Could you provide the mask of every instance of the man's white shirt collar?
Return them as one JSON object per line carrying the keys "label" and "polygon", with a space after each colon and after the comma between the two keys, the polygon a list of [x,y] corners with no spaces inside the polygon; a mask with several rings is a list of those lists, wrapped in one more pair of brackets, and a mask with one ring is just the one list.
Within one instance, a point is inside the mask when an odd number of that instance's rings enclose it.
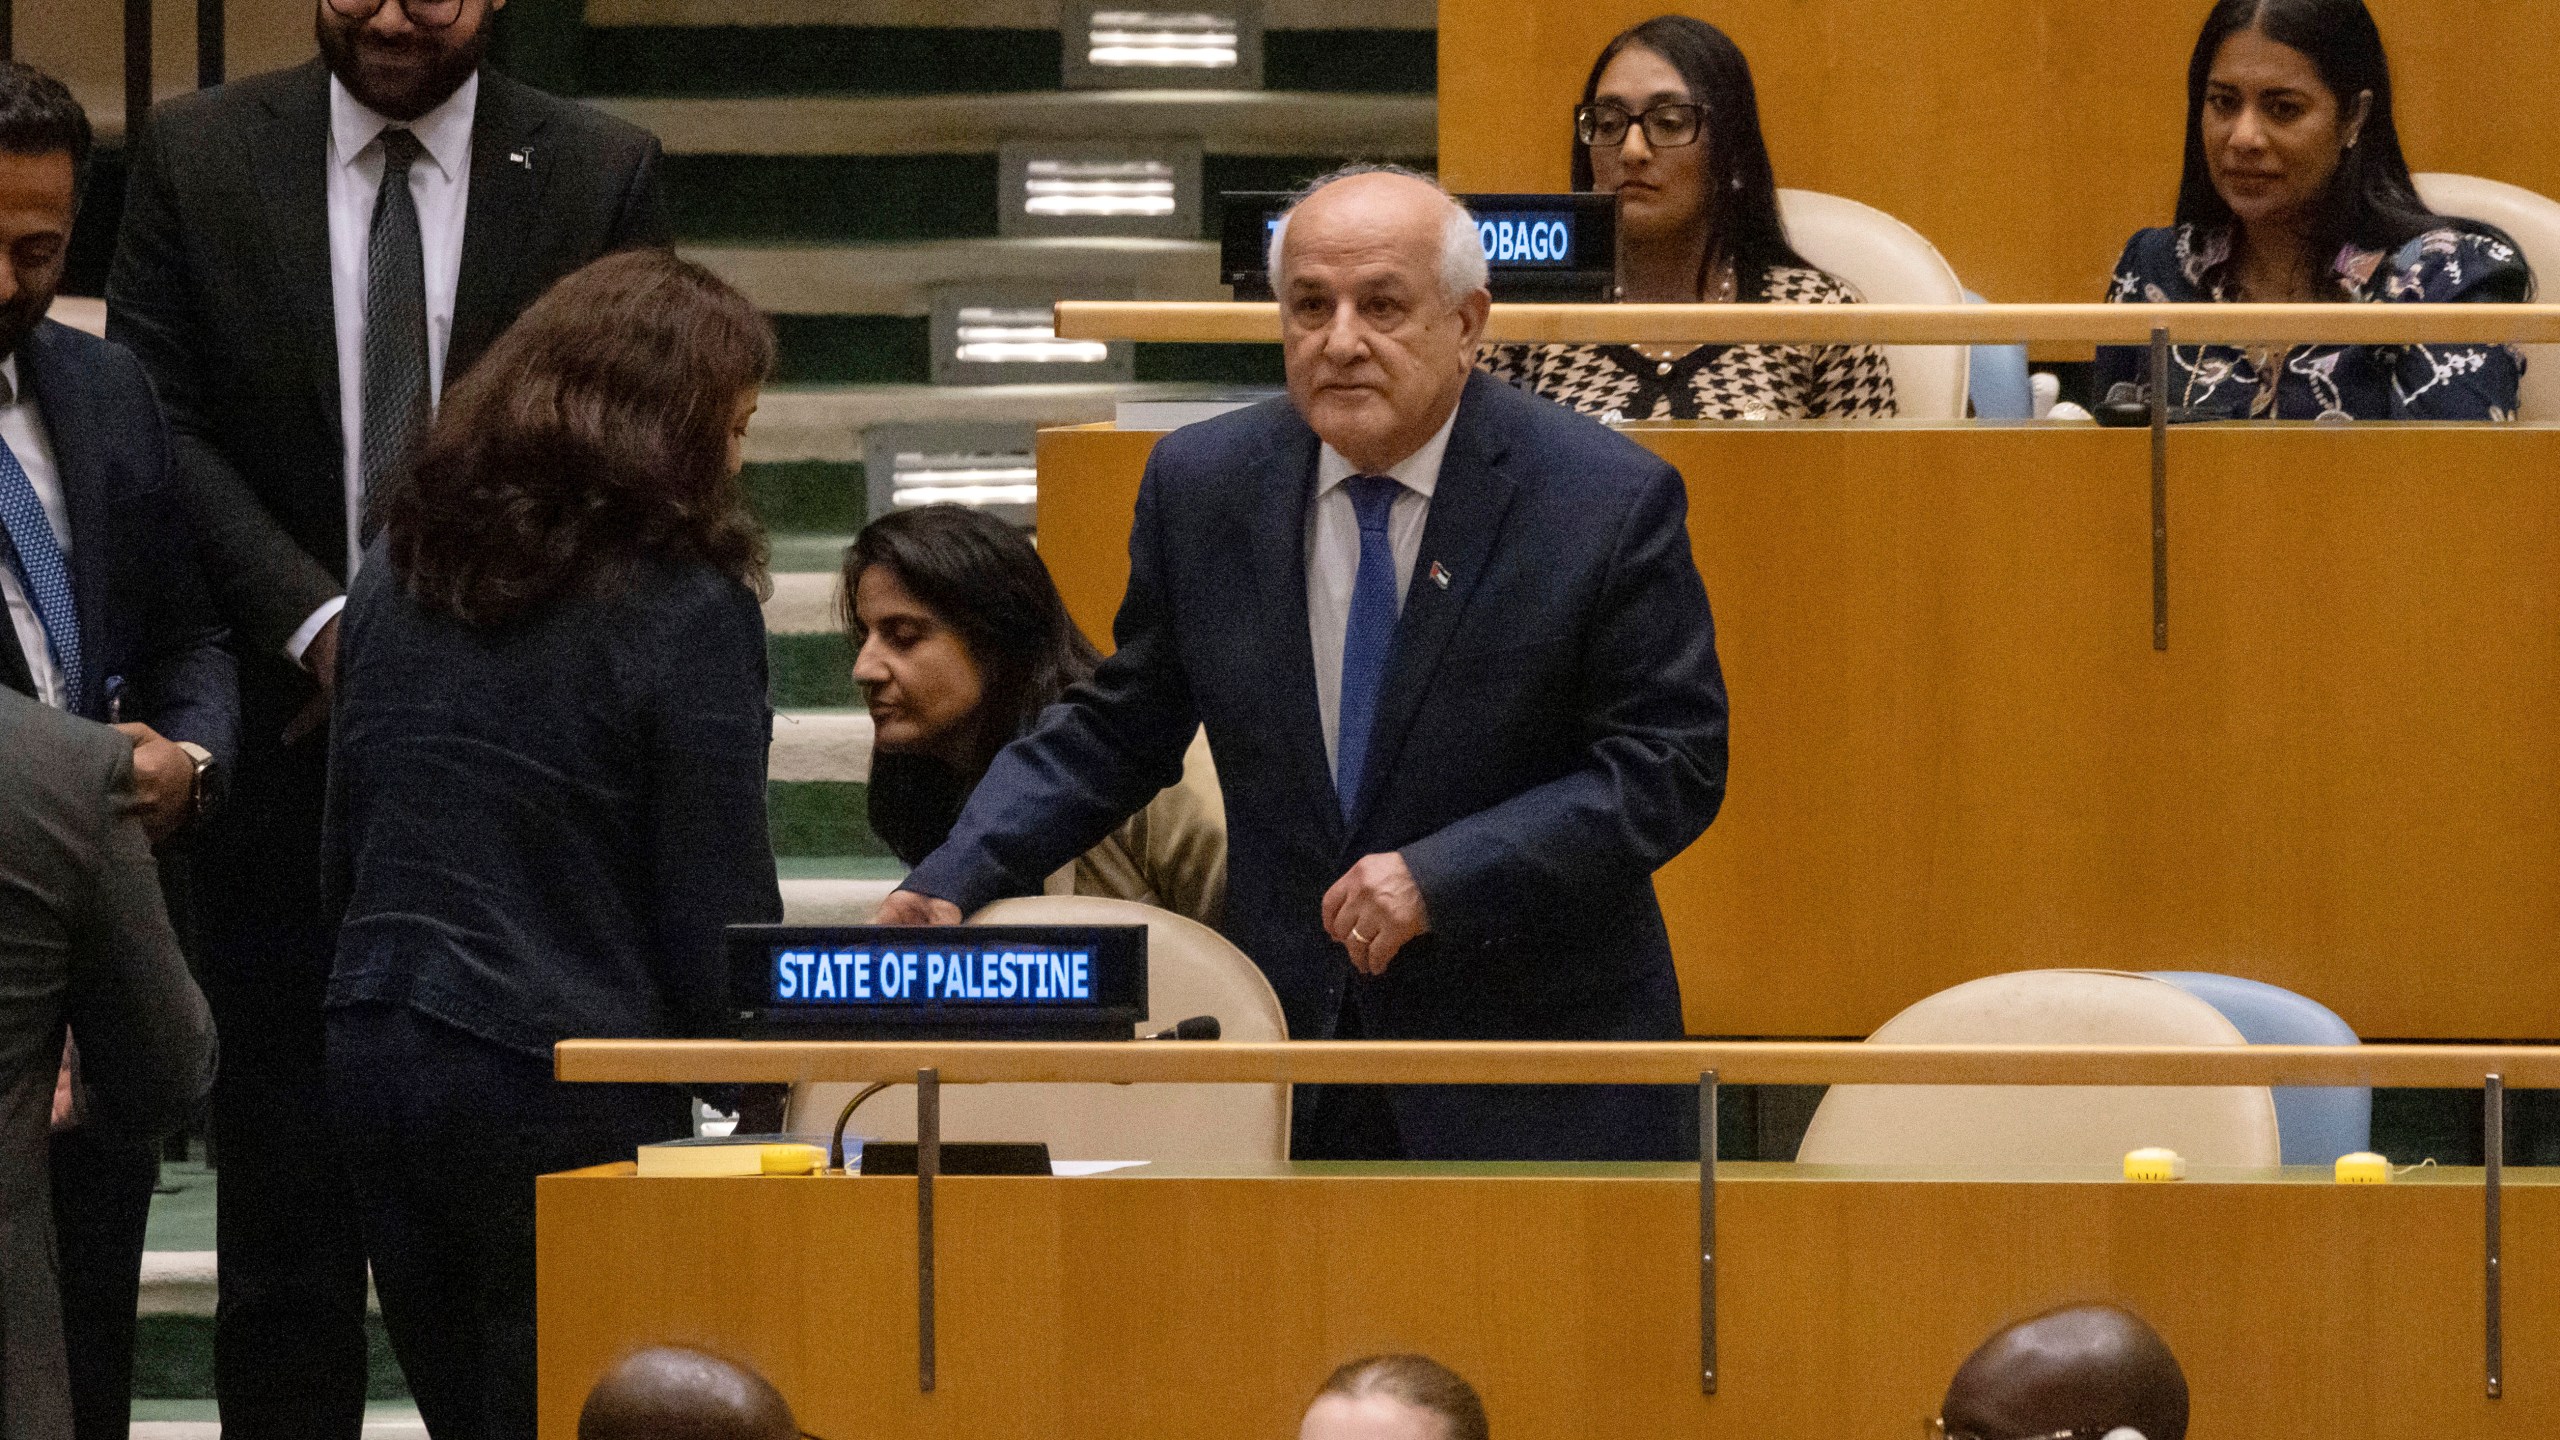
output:
{"label": "man's white shirt collar", "polygon": [[[1459,407],[1454,405],[1449,416],[1429,440],[1408,458],[1383,473],[1426,499],[1433,495]],[[1328,443],[1320,448],[1315,494],[1320,498],[1352,476],[1362,473]]]}
{"label": "man's white shirt collar", "polygon": [[14,405],[24,398],[20,391],[18,358],[15,353],[0,357],[0,407]]}
{"label": "man's white shirt collar", "polygon": [[[468,157],[480,77],[476,70],[449,98],[405,126],[416,135],[425,154],[449,180],[460,175]],[[335,75],[329,79],[332,164],[352,167],[367,146],[373,144],[383,130],[403,124],[383,116],[356,100]]]}

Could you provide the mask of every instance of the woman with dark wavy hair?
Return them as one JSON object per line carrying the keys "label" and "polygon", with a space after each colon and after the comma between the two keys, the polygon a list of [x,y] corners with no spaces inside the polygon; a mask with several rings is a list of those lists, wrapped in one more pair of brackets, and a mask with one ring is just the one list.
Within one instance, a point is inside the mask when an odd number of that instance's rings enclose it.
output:
{"label": "woman with dark wavy hair", "polygon": [[781,918],[764,808],[770,718],[761,604],[765,547],[738,480],[741,436],[774,358],[770,326],[734,289],[665,251],[606,257],[558,282],[452,386],[415,462],[376,507],[381,532],[366,552],[345,611],[325,839],[327,897],[342,921],[328,993],[328,1081],[344,1148],[353,1175],[385,1324],[431,1435],[530,1437],[535,1431],[533,1181],[541,1173],[631,1158],[635,1146],[690,1133],[689,1098],[677,1087],[561,1085],[550,1078],[553,1043],[572,1036],[700,1036],[725,1028],[724,926]]}
{"label": "woman with dark wavy hair", "polygon": [[[2363,0],[2220,0],[2209,13],[2190,59],[2184,166],[2174,225],[2137,232],[2122,253],[2108,298],[2116,302],[2519,302],[2533,294],[2531,270],[2510,237],[2483,223],[2436,215],[2419,198],[2397,133],[2390,72],[2381,35]],[[2509,419],[2516,411],[2523,360],[2508,346],[2407,344],[2390,346],[2176,347],[2169,372],[2169,405],[2209,416],[2239,419]],[[2098,351],[2097,394],[2148,382],[2147,350],[2107,346]]]}
{"label": "woman with dark wavy hair", "polygon": [[[1748,64],[1740,49],[1717,27],[1690,16],[1665,14],[1621,32],[1597,55],[1573,116],[1573,189],[1618,195],[1619,299],[1635,303],[1854,303],[1860,298],[1844,281],[1814,267],[1793,249],[1784,229]],[[1488,346],[1483,367],[1498,377],[1586,413],[1628,419],[1779,419],[1892,417],[1897,411],[1891,369],[1879,351],[1868,345],[1508,345]]]}
{"label": "woman with dark wavy hair", "polygon": [[[875,732],[867,799],[870,828],[909,866],[941,846],[998,750],[1032,729],[1041,712],[1094,672],[1100,655],[1069,615],[1048,571],[1027,538],[991,514],[943,503],[892,512],[870,523],[848,548],[843,569],[843,614]],[[1045,884],[1046,892],[1128,899],[1170,910],[1214,927],[1223,919],[1226,847],[1224,808],[1205,740],[1195,736],[1180,780]]]}

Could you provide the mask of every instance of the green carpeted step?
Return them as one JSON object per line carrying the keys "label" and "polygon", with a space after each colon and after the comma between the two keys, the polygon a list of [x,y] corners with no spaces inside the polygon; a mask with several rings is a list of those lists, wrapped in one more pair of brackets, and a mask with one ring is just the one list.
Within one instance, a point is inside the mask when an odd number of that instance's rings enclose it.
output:
{"label": "green carpeted step", "polygon": [[1436,94],[1436,31],[1393,29],[1267,29],[1263,37],[1264,88],[1271,90],[1355,93]]}
{"label": "green carpeted step", "polygon": [[801,856],[777,857],[777,871],[784,882],[806,880],[893,880],[903,877],[907,867],[886,853],[878,855]]}
{"label": "green carpeted step", "polygon": [[783,26],[757,27],[621,26],[588,28],[583,35],[579,74],[586,95],[690,96],[872,93],[897,94],[1055,90],[1062,84],[1061,34],[1053,29],[952,29],[920,27]]}
{"label": "green carpeted step", "polygon": [[930,325],[929,317],[880,315],[784,315],[772,316],[779,346],[775,382],[783,384],[923,384],[931,382]]}
{"label": "green carpeted step", "polygon": [[[1056,90],[1062,85],[1062,41],[1056,29],[939,28],[898,26],[640,26],[588,27],[579,41],[578,74],[584,94],[604,96],[683,96],[986,93]],[[1428,95],[1436,89],[1436,31],[1377,29],[1274,29],[1263,33],[1264,90]]]}
{"label": "green carpeted step", "polygon": [[799,532],[843,533],[858,530],[866,519],[867,492],[864,467],[858,462],[802,460],[747,463],[741,475],[757,514],[769,533],[779,536]]}
{"label": "green carpeted step", "polygon": [[[213,1392],[213,1347],[214,1317],[208,1314],[146,1313],[137,1317],[133,1395],[139,1400],[180,1401],[209,1399]],[[370,1400],[397,1400],[407,1396],[408,1390],[377,1313],[366,1316],[369,1373],[367,1393]]]}
{"label": "green carpeted step", "polygon": [[832,781],[769,782],[768,787],[769,830],[776,857],[815,858],[838,857],[888,858],[890,850],[870,832],[865,815],[867,786],[860,782]]}
{"label": "green carpeted step", "polygon": [[[860,315],[782,315],[773,317],[780,346],[775,383],[799,385],[926,384],[931,380],[930,322],[927,317]],[[1139,383],[1277,386],[1283,382],[1278,345],[1142,343],[1134,347],[1134,379]]]}
{"label": "green carpeted step", "polygon": [[1279,387],[1285,384],[1282,350],[1278,344],[1140,343],[1134,348],[1134,379],[1141,383],[1174,383],[1253,387]]}
{"label": "green carpeted step", "polygon": [[682,254],[714,271],[768,314],[929,315],[937,292],[954,287],[1028,287],[1063,295],[1119,296],[1160,301],[1228,299],[1220,277],[1218,244],[1198,239],[1088,236],[1082,237],[981,237],[866,245],[782,244],[685,246]]}
{"label": "green carpeted step", "polygon": [[833,633],[768,635],[768,652],[773,705],[779,710],[856,709],[862,703],[851,676],[852,657],[845,636]]}
{"label": "green carpeted step", "polygon": [[[660,165],[673,229],[682,243],[747,242],[853,243],[996,236],[998,229],[998,161],[994,154],[821,154],[774,155],[688,153],[666,155]],[[1429,158],[1368,153],[1347,155],[1207,155],[1203,161],[1204,218],[1199,238],[1214,239],[1222,220],[1213,197],[1227,191],[1290,191],[1352,159],[1402,159],[1427,168]]]}
{"label": "green carpeted step", "polygon": [[[771,537],[771,569],[776,573],[834,573],[840,569],[845,548],[853,539],[852,533],[814,534],[777,534]],[[838,704],[837,700],[813,699],[792,702],[794,708],[826,708]],[[850,666],[850,657],[840,651],[835,662]]]}
{"label": "green carpeted step", "polygon": [[998,162],[994,154],[800,155],[667,154],[660,168],[672,229],[682,241],[898,241],[996,234]]}

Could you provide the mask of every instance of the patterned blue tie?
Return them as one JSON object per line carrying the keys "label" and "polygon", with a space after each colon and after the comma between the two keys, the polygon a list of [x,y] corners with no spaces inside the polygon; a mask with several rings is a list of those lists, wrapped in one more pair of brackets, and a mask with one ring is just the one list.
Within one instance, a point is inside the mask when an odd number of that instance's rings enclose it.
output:
{"label": "patterned blue tie", "polygon": [[1338,711],[1337,792],[1345,817],[1349,816],[1358,798],[1379,694],[1387,666],[1398,610],[1395,560],[1388,526],[1392,507],[1403,486],[1391,477],[1353,476],[1344,483],[1357,515],[1361,547],[1345,630]]}
{"label": "patterned blue tie", "polygon": [[78,714],[84,692],[78,620],[66,558],[28,475],[6,441],[0,441],[0,529],[4,529],[12,553],[8,556],[47,636],[48,647],[61,677],[66,709]]}

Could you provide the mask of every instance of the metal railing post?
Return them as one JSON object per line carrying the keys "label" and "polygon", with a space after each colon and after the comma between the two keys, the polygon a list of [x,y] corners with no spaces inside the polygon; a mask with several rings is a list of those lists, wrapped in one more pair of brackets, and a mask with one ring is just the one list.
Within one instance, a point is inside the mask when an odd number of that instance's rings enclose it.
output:
{"label": "metal railing post", "polygon": [[197,0],[197,43],[198,65],[197,81],[199,88],[211,88],[223,84],[225,77],[225,0]]}
{"label": "metal railing post", "polygon": [[138,145],[146,126],[153,96],[153,0],[124,0],[124,28],[125,148],[129,155]]}

